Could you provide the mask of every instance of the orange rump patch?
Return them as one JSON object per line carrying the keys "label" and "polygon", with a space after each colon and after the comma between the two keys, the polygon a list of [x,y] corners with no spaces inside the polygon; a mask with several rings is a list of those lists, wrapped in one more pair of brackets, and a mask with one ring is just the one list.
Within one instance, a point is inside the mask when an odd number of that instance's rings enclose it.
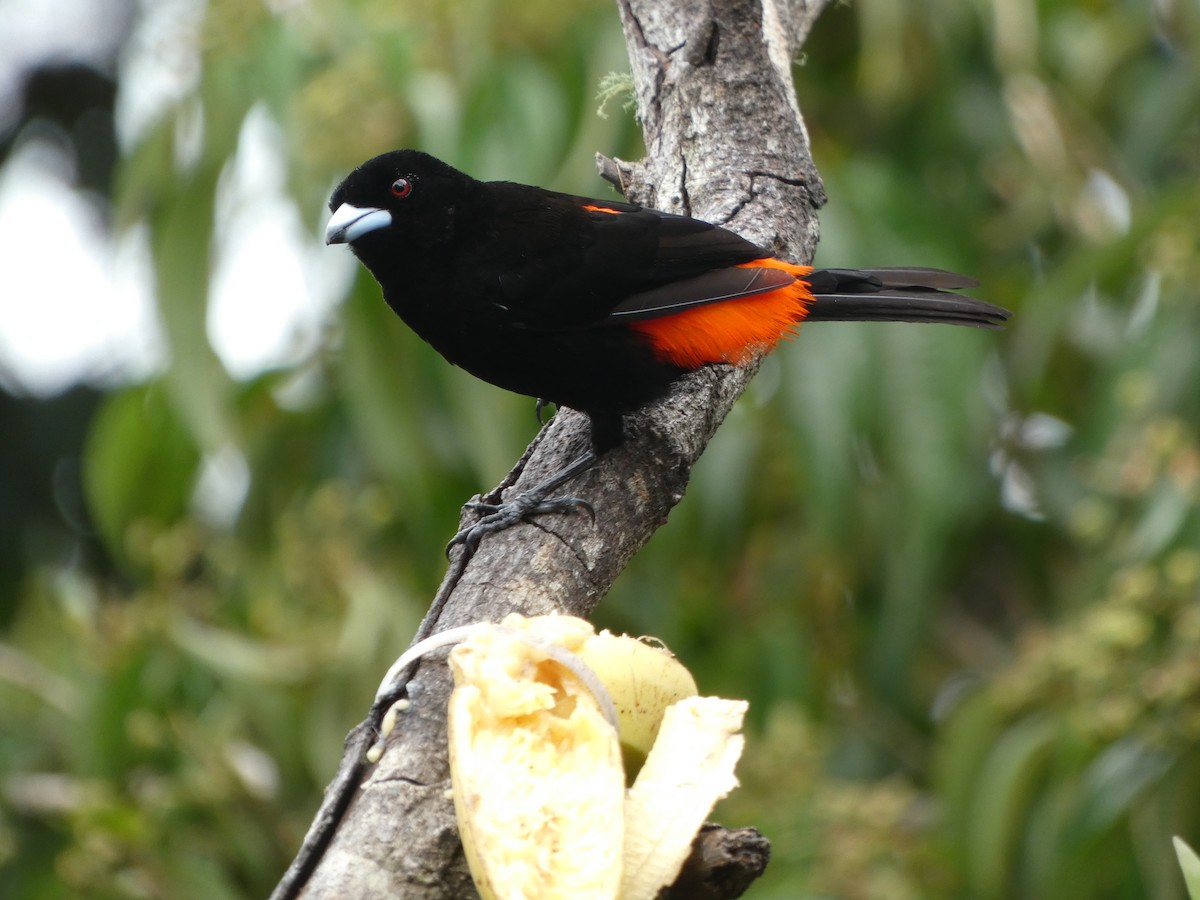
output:
{"label": "orange rump patch", "polygon": [[796,326],[804,319],[812,296],[803,278],[813,269],[772,258],[765,258],[741,264],[742,268],[779,268],[795,276],[796,281],[784,287],[744,297],[691,308],[674,314],[630,323],[628,327],[647,336],[659,358],[686,369],[693,369],[709,363],[742,364],[758,350],[770,351],[783,339],[790,338]]}

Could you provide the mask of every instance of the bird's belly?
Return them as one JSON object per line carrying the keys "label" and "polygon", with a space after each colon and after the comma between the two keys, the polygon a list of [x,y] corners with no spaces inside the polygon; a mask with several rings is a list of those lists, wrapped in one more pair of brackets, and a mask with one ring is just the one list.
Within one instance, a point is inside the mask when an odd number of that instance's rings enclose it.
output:
{"label": "bird's belly", "polygon": [[488,382],[508,390],[591,413],[628,413],[664,395],[683,370],[657,360],[646,340],[637,333],[616,327],[558,331],[539,331],[511,328],[503,330],[459,328],[452,335],[430,334],[421,335],[450,362]]}

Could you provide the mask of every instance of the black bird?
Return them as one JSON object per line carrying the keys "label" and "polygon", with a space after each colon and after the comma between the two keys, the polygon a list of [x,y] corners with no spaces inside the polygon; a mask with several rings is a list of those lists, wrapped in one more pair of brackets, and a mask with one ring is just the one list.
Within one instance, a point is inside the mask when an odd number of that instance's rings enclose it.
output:
{"label": "black bird", "polygon": [[584,198],[512,182],[480,182],[423,152],[399,149],[371,159],[350,173],[332,195],[326,243],[347,243],[381,285],[385,301],[418,334],[450,362],[497,386],[588,414],[592,428],[590,451],[538,486],[502,505],[479,504],[486,516],[452,540],[473,548],[481,537],[536,514],[586,505],[573,498],[546,499],[551,492],[589,467],[622,440],[622,416],[662,396],[685,373],[711,363],[741,364],[757,352],[770,350],[802,321],[891,321],[945,323],[997,329],[1009,316],[1005,309],[952,292],[977,285],[973,278],[928,268],[817,269],[786,262],[732,232],[703,221],[615,201]]}

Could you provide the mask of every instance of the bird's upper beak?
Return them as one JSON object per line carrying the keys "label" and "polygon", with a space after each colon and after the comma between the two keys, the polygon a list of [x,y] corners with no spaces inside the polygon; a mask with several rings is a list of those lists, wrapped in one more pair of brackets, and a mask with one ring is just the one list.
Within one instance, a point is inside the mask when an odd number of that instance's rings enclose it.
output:
{"label": "bird's upper beak", "polygon": [[328,222],[325,233],[325,244],[351,243],[363,235],[378,229],[387,227],[392,224],[392,216],[388,210],[371,207],[357,207],[348,203],[343,203],[334,212]]}

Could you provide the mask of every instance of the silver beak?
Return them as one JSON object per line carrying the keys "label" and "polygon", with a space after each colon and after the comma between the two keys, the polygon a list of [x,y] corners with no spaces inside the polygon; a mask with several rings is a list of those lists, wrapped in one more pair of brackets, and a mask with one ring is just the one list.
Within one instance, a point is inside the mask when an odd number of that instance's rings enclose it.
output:
{"label": "silver beak", "polygon": [[344,202],[333,213],[326,226],[325,237],[326,244],[351,243],[366,233],[392,225],[392,214],[385,209],[357,207]]}

